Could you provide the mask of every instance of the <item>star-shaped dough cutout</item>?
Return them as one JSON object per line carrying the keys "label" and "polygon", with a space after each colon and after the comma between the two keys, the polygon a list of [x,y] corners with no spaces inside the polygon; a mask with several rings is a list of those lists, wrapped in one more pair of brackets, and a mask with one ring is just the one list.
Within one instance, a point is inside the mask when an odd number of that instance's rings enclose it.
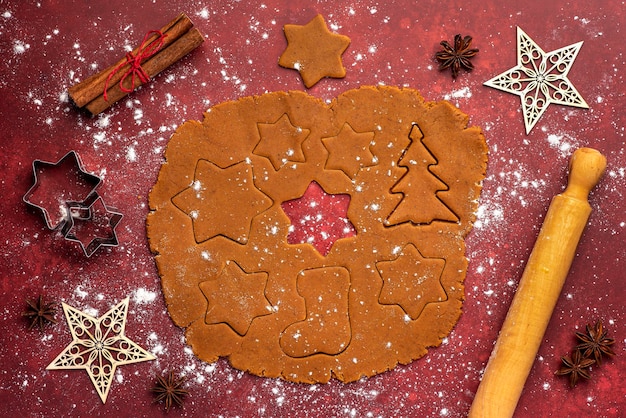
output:
{"label": "star-shaped dough cutout", "polygon": [[172,203],[192,219],[194,235],[197,243],[201,243],[219,235],[224,236],[242,244],[247,242],[253,218],[273,205],[271,199],[255,187],[253,173],[250,165],[243,161],[223,169],[207,160],[199,160],[196,167],[194,181],[191,185],[172,198]]}
{"label": "star-shaped dough cutout", "polygon": [[445,259],[435,258],[425,258],[414,245],[410,244],[404,248],[399,256],[394,260],[377,262],[376,266],[383,280],[383,285],[379,299],[379,303],[386,305],[398,304],[413,321],[418,318],[427,304],[434,302],[441,302],[447,300],[447,295],[441,284],[440,280],[445,264]]}
{"label": "star-shaped dough cutout", "polygon": [[567,76],[582,45],[583,41],[546,53],[521,29],[517,27],[517,66],[485,82],[487,86],[520,96],[524,118],[526,133],[530,132],[550,104],[557,104],[582,108],[588,108],[588,105],[569,80]]}
{"label": "star-shaped dough cutout", "polygon": [[115,229],[124,215],[107,207],[101,197],[98,196],[93,202],[87,206],[74,206],[70,207],[70,221],[67,225],[67,231],[65,234],[65,238],[70,241],[78,242],[83,250],[86,256],[90,257],[96,250],[102,246],[118,246],[118,241]]}
{"label": "star-shaped dough cutout", "polygon": [[260,139],[260,141],[253,151],[256,154],[268,158],[276,171],[277,171],[289,162],[304,162],[305,158],[302,149],[302,144],[309,134],[311,130],[293,125],[287,114],[283,114],[275,123],[257,123]]}
{"label": "star-shaped dough cutout", "polygon": [[124,335],[129,301],[127,298],[97,319],[64,303],[62,304],[66,319],[70,329],[72,341],[48,366],[46,370],[81,369],[86,370],[102,402],[106,403],[107,398],[115,372],[118,366],[156,359],[156,358]]}
{"label": "star-shaped dough cutout", "polygon": [[298,70],[306,87],[310,88],[324,77],[339,78],[345,77],[346,73],[341,57],[344,52],[350,44],[350,39],[346,36],[330,32],[322,16],[318,15],[304,26],[300,25],[287,24],[283,27],[288,46],[279,59],[279,65],[283,67]]}
{"label": "star-shaped dough cutout", "polygon": [[24,202],[31,206],[40,210],[43,214],[46,225],[49,229],[55,229],[65,224],[68,217],[68,204],[84,202],[94,192],[101,182],[99,177],[89,173],[84,170],[78,154],[71,150],[57,162],[53,163],[39,160],[33,162],[34,183],[23,197]]}
{"label": "star-shaped dough cutout", "polygon": [[254,319],[258,317],[272,314],[272,307],[265,295],[265,289],[267,284],[268,274],[264,272],[247,273],[235,261],[228,261],[216,279],[199,283],[200,289],[208,301],[208,306],[204,321],[208,325],[226,323],[238,334],[242,336],[247,333]]}
{"label": "star-shaped dough cutout", "polygon": [[349,124],[345,123],[341,129],[337,136],[332,137],[322,138],[323,144],[329,153],[325,168],[339,170],[343,171],[349,178],[353,179],[361,168],[376,165],[376,160],[370,149],[374,136],[374,132],[355,132]]}

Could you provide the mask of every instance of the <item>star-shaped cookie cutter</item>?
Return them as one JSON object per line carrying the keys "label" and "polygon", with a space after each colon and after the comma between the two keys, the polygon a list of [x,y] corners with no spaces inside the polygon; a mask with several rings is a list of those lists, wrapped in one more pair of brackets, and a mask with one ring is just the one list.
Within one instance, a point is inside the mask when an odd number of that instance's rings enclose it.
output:
{"label": "star-shaped cookie cutter", "polygon": [[[23,201],[30,206],[42,212],[47,228],[53,230],[63,227],[68,218],[68,207],[74,204],[79,204],[86,201],[94,194],[101,183],[101,178],[84,170],[82,163],[78,154],[72,150],[55,163],[35,159],[32,164],[34,177],[34,183],[23,197]],[[68,174],[73,174],[73,179],[69,178]],[[46,191],[46,187],[56,189]],[[68,185],[75,189],[67,189]]]}
{"label": "star-shaped cookie cutter", "polygon": [[63,230],[63,234],[66,240],[79,243],[85,255],[89,258],[99,247],[111,247],[119,244],[115,230],[116,227],[123,217],[115,208],[107,207],[102,198],[96,194],[92,201],[75,204],[70,205],[68,220],[64,226]]}
{"label": "star-shaped cookie cutter", "polygon": [[[118,242],[115,228],[124,215],[111,208],[108,208],[96,191],[103,179],[86,171],[77,152],[72,150],[55,163],[39,160],[33,160],[34,183],[23,197],[23,201],[31,207],[42,213],[47,228],[51,230],[59,230],[66,240],[79,243],[85,255],[89,258],[100,246],[117,246]],[[104,236],[101,231],[104,229],[108,230]]]}

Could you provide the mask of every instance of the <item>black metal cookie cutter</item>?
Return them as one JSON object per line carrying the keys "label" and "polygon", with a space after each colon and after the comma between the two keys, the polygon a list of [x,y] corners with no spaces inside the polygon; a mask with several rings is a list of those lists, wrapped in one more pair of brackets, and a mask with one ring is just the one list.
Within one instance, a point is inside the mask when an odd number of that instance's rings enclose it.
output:
{"label": "black metal cookie cutter", "polygon": [[106,206],[103,199],[96,191],[102,182],[101,178],[84,170],[82,163],[78,154],[72,150],[55,163],[38,160],[33,160],[34,183],[23,197],[24,202],[42,213],[48,230],[59,230],[66,240],[79,243],[85,255],[89,257],[101,246],[117,246],[118,242],[115,230],[123,215],[116,210]]}

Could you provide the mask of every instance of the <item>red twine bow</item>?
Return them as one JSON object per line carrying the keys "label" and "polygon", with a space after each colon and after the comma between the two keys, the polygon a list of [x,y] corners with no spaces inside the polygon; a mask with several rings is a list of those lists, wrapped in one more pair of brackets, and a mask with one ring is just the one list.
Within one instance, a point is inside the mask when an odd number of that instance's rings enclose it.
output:
{"label": "red twine bow", "polygon": [[[138,54],[134,56],[131,51],[126,54],[126,62],[123,62],[110,72],[105,83],[103,96],[105,101],[108,101],[107,94],[108,86],[111,79],[119,70],[127,64],[130,64],[130,67],[122,77],[119,83],[120,89],[128,94],[135,89],[135,84],[136,76],[144,84],[150,80],[149,76],[141,66],[142,61],[154,55],[163,45],[164,39],[167,35],[158,30],[150,30],[145,36],[138,50]],[[131,75],[131,89],[124,87],[124,81]],[[157,34],[158,38],[147,46],[146,43],[152,34]]]}

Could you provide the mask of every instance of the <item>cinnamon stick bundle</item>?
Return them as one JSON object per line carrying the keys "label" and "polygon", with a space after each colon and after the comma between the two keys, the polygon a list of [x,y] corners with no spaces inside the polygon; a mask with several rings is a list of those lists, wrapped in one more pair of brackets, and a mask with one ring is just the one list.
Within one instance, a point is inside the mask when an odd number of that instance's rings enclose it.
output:
{"label": "cinnamon stick bundle", "polygon": [[[143,84],[196,48],[205,40],[203,36],[186,15],[182,13],[158,31],[152,31],[147,35],[142,44],[110,67],[98,73],[71,87],[68,92],[71,99],[78,107],[87,109],[92,115],[97,115],[111,106],[137,87]],[[153,51],[153,54],[145,54],[144,51]],[[135,76],[135,72],[139,72],[139,76]]]}

